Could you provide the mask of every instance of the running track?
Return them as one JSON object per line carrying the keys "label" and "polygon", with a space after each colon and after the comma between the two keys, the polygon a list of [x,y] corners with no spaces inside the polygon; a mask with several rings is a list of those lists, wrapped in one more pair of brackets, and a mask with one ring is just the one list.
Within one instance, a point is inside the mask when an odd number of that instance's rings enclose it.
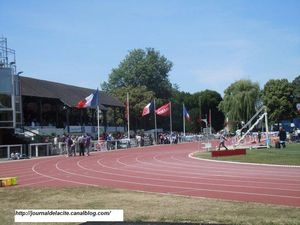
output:
{"label": "running track", "polygon": [[160,146],[105,152],[97,152],[88,157],[72,157],[66,158],[65,156],[49,157],[28,160],[14,161],[0,163],[0,177],[18,176],[18,184],[16,188],[27,187],[49,187],[90,186],[116,188],[149,192],[188,196],[263,203],[300,207],[300,167],[285,167],[256,165],[234,164],[193,159],[188,156],[199,148],[197,143]]}

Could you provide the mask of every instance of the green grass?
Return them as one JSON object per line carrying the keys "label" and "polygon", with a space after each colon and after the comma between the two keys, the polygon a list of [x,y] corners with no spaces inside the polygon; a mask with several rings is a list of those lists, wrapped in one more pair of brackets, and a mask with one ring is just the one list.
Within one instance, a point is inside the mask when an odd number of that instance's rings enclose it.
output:
{"label": "green grass", "polygon": [[231,161],[239,162],[258,163],[270,164],[287,165],[296,165],[300,166],[300,144],[298,143],[291,143],[293,144],[288,144],[286,148],[280,149],[273,148],[267,149],[253,149],[249,150],[248,148],[246,155],[229,156],[223,157],[216,157],[212,158],[210,152],[198,152],[193,155],[193,156],[202,158],[218,160]]}
{"label": "green grass", "polygon": [[[212,223],[248,225],[264,225],[285,224],[294,225],[299,224],[300,218],[300,209],[295,207],[291,207],[271,205],[256,203],[236,202],[202,198],[194,198],[155,194],[120,190],[89,187],[80,187],[76,188],[0,188],[0,195],[1,202],[0,207],[0,225],[9,225],[14,224],[14,210],[17,209],[124,209],[124,220],[137,222],[144,221],[179,222]],[[38,225],[52,223],[35,223]],[[63,224],[77,224],[75,223],[60,223]],[[17,223],[26,225],[29,223]]]}

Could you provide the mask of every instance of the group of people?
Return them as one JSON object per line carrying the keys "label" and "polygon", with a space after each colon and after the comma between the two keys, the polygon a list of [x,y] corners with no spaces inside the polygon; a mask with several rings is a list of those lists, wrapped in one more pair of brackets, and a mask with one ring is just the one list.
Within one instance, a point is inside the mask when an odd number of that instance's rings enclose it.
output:
{"label": "group of people", "polygon": [[89,156],[90,154],[91,141],[91,137],[87,134],[86,135],[82,135],[78,136],[72,135],[66,136],[65,140],[66,150],[67,157],[72,156],[76,156],[76,150],[79,149],[79,156],[84,156],[86,153],[86,156]]}
{"label": "group of people", "polygon": [[171,144],[169,143],[177,144],[178,142],[178,135],[176,133],[172,133],[172,135],[171,135],[167,133],[160,133],[158,136],[158,143],[161,144]]}
{"label": "group of people", "polygon": [[10,155],[10,159],[15,160],[17,160],[21,158],[21,154],[18,152],[12,152]]}

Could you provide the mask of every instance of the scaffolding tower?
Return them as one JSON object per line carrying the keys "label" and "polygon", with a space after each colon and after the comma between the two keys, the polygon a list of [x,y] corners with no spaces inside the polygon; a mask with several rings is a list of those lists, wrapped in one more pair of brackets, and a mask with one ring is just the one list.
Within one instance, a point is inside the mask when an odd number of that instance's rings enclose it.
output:
{"label": "scaffolding tower", "polygon": [[7,38],[0,37],[0,129],[9,128],[14,128],[21,127],[22,123],[22,106],[20,88],[19,74],[23,72],[17,72],[16,58],[16,54],[14,50],[8,47],[7,42]]}

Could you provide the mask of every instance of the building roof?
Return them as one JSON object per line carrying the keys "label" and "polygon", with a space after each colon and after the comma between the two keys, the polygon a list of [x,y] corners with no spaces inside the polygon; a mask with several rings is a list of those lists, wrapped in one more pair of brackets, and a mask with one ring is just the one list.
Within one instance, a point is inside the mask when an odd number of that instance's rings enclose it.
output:
{"label": "building roof", "polygon": [[[95,89],[84,88],[65,84],[48,81],[36,79],[28,77],[20,76],[21,92],[21,96],[31,96],[38,97],[51,98],[58,99],[65,104],[71,107],[76,107],[77,103],[91,94],[95,92]],[[108,106],[124,107],[124,104],[116,98],[100,90],[99,92],[100,109],[105,110],[107,105]]]}

